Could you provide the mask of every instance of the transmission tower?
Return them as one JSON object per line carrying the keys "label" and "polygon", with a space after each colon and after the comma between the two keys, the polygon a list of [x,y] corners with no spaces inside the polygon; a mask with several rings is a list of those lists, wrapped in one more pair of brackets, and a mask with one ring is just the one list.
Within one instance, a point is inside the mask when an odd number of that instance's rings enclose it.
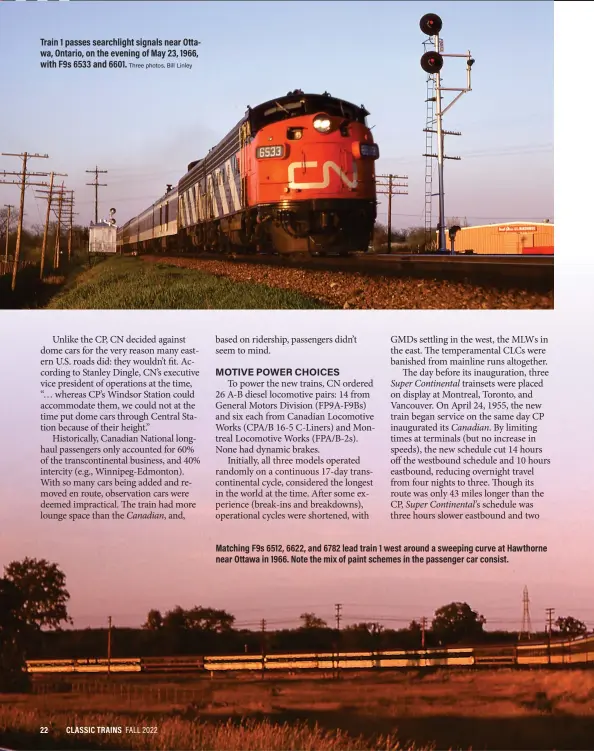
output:
{"label": "transmission tower", "polygon": [[529,606],[529,595],[527,586],[525,586],[523,590],[523,614],[521,631],[519,635],[519,639],[525,638],[530,639],[532,630],[530,613]]}

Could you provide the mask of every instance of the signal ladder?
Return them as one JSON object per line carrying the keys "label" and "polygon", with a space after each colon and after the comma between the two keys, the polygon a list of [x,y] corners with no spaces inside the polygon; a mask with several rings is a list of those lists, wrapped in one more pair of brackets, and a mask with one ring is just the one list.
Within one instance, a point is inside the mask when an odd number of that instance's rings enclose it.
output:
{"label": "signal ladder", "polygon": [[434,79],[432,75],[427,75],[427,82],[426,115],[426,126],[424,130],[426,135],[425,150],[426,159],[425,168],[425,208],[424,212],[425,222],[425,250],[433,249],[434,240],[432,230],[432,204],[433,194],[432,190],[433,168],[432,156],[433,152],[433,135],[436,125],[434,110],[435,106],[435,90]]}

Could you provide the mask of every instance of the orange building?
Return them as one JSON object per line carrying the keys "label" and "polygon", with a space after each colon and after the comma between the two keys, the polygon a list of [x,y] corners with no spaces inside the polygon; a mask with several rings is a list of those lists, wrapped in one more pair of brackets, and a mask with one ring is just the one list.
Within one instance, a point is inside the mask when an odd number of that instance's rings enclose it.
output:
{"label": "orange building", "polygon": [[465,227],[458,231],[455,238],[455,251],[462,253],[472,250],[476,254],[529,254],[550,255],[554,253],[554,223],[518,222],[504,223],[478,226]]}

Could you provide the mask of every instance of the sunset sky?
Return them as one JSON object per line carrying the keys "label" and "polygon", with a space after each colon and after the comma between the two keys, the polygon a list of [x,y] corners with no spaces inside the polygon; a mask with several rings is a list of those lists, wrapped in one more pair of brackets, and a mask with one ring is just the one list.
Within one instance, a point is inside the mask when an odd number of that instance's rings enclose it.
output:
{"label": "sunset sky", "polygon": [[[66,574],[75,626],[105,626],[109,614],[117,625],[141,625],[149,610],[200,605],[226,608],[243,624],[295,625],[305,610],[331,621],[335,603],[342,603],[344,624],[370,619],[401,627],[454,600],[467,601],[487,618],[487,627],[517,629],[522,621],[522,587],[529,586],[533,627],[542,629],[547,606],[594,624],[591,427],[594,413],[591,391],[594,354],[587,322],[592,319],[593,262],[582,231],[590,209],[589,172],[583,167],[582,108],[589,69],[574,51],[575,18],[593,10],[565,2],[556,8],[556,292],[555,311],[322,311],[234,312],[228,311],[0,311],[0,393],[5,395],[0,435],[0,568],[26,556],[55,560]],[[141,208],[242,116],[246,106],[298,87],[329,92],[366,105],[382,152],[381,170],[408,170],[412,190],[398,202],[403,227],[419,221],[423,206],[424,77],[417,61],[422,49],[418,18],[429,9],[443,15],[446,49],[471,50],[477,62],[473,70],[475,90],[454,107],[448,127],[465,132],[451,148],[476,156],[448,166],[448,214],[466,216],[471,221],[553,218],[552,165],[552,3],[379,3],[235,4],[145,3],[105,3],[3,3],[0,9],[0,62],[16,72],[3,80],[2,100],[14,102],[19,116],[2,122],[2,150],[50,152],[42,167],[71,173],[69,185],[80,190],[80,222],[91,219],[92,196],[84,170],[97,165],[108,170],[101,206],[116,205],[120,219]],[[191,476],[200,508],[174,529],[151,523],[52,523],[39,521],[39,350],[55,334],[181,334],[201,349],[199,399],[204,421],[195,435],[203,463]],[[549,337],[551,378],[543,401],[547,415],[541,441],[553,463],[541,476],[546,495],[540,502],[540,520],[519,527],[506,522],[401,524],[388,520],[389,460],[389,339],[392,334],[442,335],[462,333],[472,336],[535,334]],[[261,361],[213,356],[215,333],[223,336],[265,334],[313,336],[358,335],[358,347],[273,350],[265,365],[337,365],[346,378],[375,379],[378,431],[360,444],[364,465],[375,469],[378,483],[368,507],[372,519],[343,526],[223,524],[212,519],[214,393],[219,386],[214,367],[248,367]],[[261,567],[217,566],[213,563],[215,542],[334,542],[547,544],[547,556],[523,556],[502,567]],[[169,74],[167,86],[158,72],[42,72],[38,65],[39,37],[69,34],[76,37],[196,35],[203,41],[197,69]],[[138,105],[146,95],[160,103],[156,112]],[[0,203],[15,202],[15,190],[2,187]],[[29,221],[38,222],[36,203],[28,198]],[[18,163],[2,160],[2,169],[16,169]],[[290,45],[281,32],[290,28]]]}

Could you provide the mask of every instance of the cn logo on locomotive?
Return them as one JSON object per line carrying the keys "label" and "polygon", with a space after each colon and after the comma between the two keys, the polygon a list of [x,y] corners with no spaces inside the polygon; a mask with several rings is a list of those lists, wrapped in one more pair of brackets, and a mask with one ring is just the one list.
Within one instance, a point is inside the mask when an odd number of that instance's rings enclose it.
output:
{"label": "cn logo on locomotive", "polygon": [[295,179],[295,171],[299,168],[305,169],[310,168],[315,168],[319,165],[317,161],[305,162],[294,162],[288,165],[288,187],[298,189],[314,189],[327,188],[330,184],[330,170],[334,171],[346,186],[352,189],[356,188],[358,184],[357,170],[356,163],[353,162],[353,176],[352,181],[334,161],[328,160],[322,165],[323,179],[321,182],[297,182]]}

